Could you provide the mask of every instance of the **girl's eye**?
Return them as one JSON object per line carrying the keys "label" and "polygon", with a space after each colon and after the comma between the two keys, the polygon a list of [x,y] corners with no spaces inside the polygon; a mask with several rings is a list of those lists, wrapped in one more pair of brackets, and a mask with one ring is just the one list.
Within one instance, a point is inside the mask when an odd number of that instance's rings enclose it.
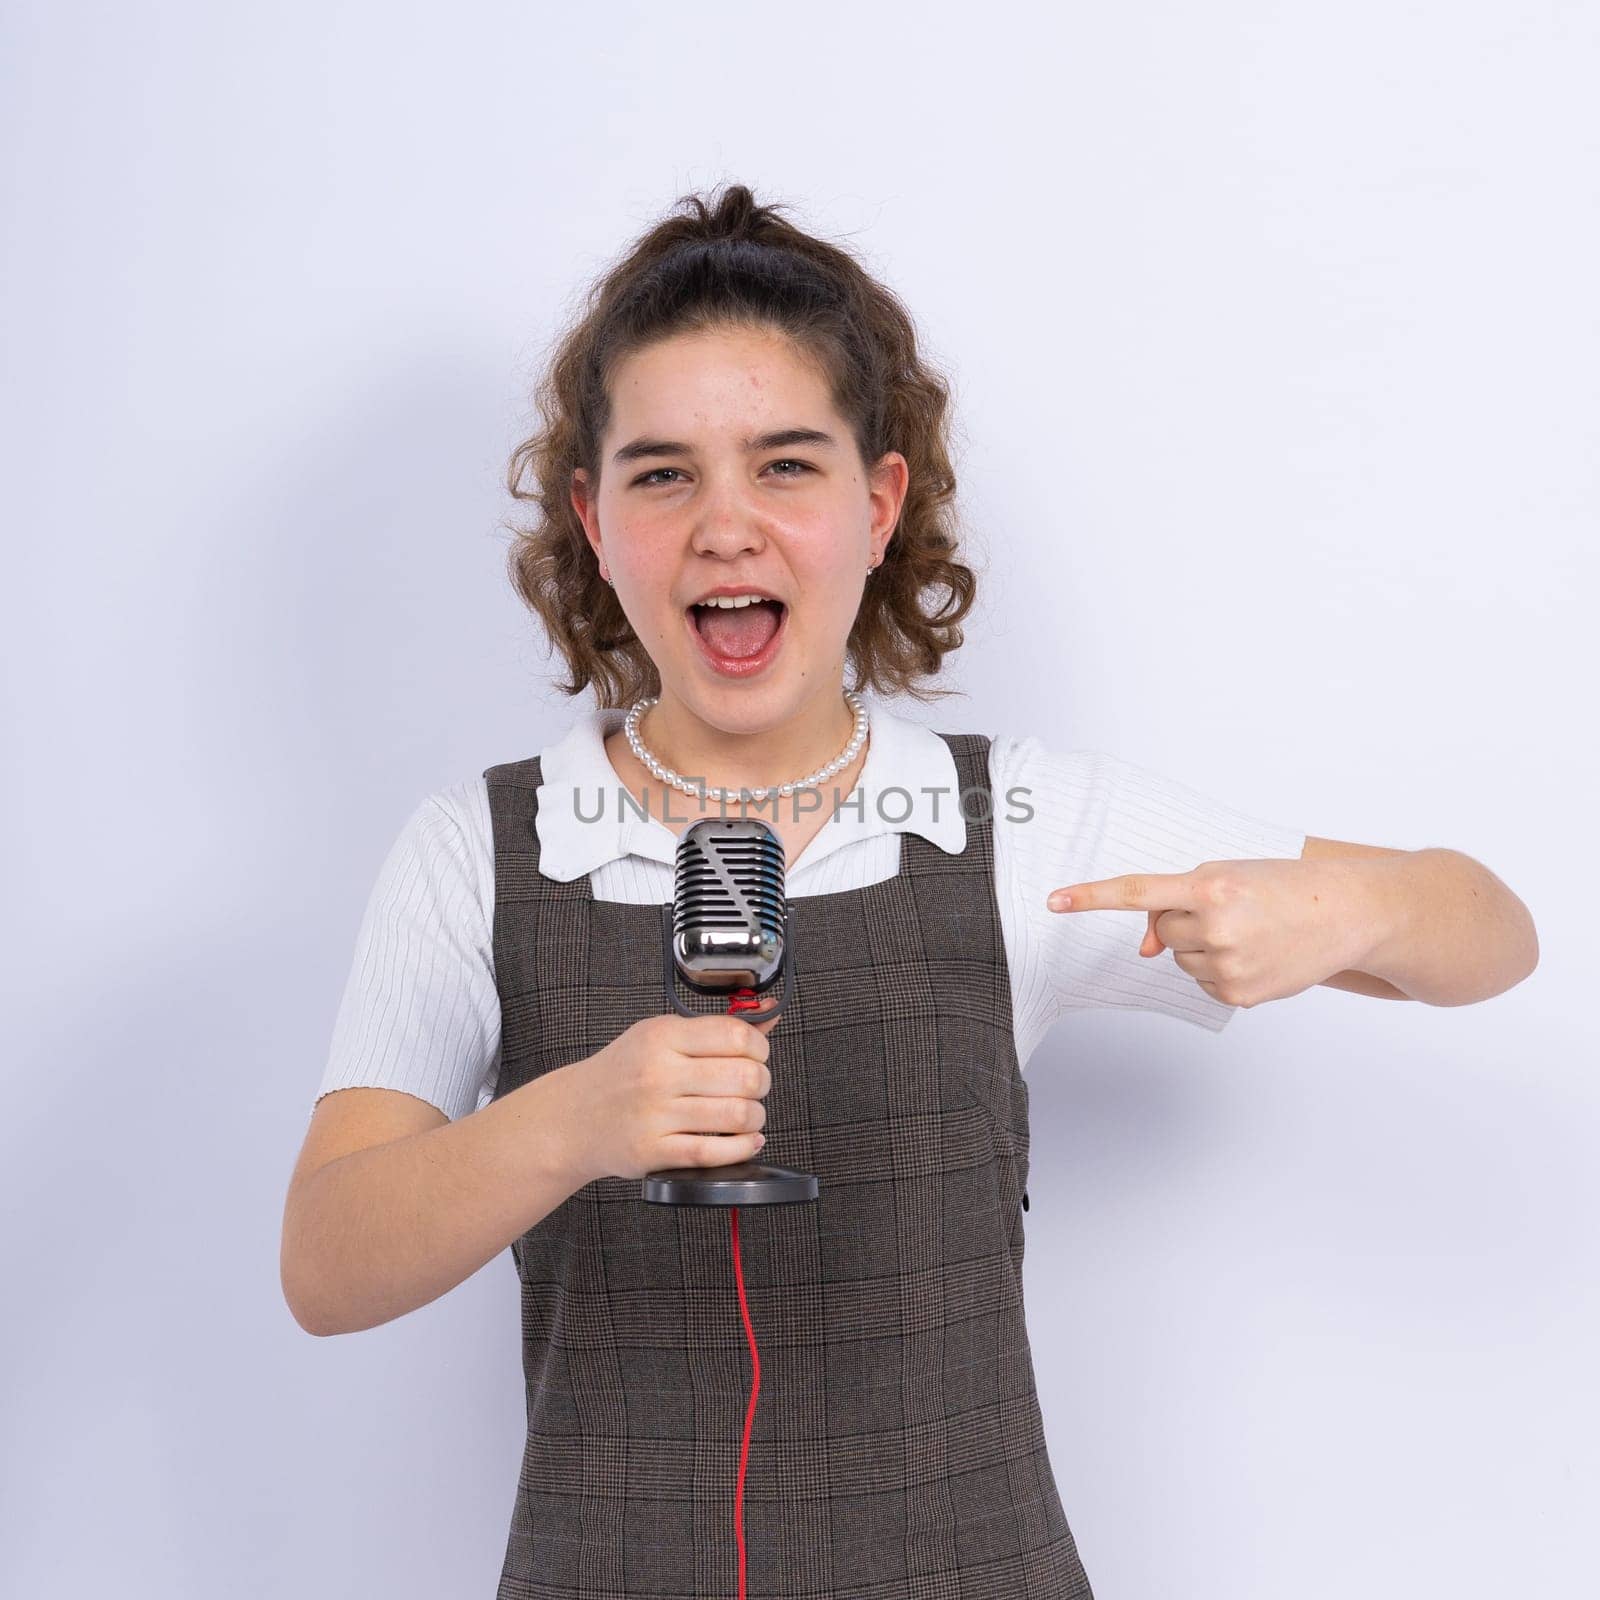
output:
{"label": "girl's eye", "polygon": [[[679,469],[669,468],[659,468],[640,474],[633,482],[635,486],[654,486],[671,482],[662,474],[679,474]],[[789,467],[797,470],[780,472],[778,476],[798,476],[814,471],[810,464],[787,458],[769,464],[770,467]]]}

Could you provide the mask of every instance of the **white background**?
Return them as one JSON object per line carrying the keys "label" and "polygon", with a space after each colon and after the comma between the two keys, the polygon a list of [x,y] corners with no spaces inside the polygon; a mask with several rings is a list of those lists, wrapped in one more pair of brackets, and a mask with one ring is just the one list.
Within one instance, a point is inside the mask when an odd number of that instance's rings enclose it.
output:
{"label": "white background", "polygon": [[277,1282],[281,1211],[370,882],[401,821],[425,792],[539,750],[570,716],[503,572],[504,470],[542,353],[582,286],[683,191],[736,179],[858,250],[906,299],[957,393],[963,499],[984,599],[933,723],[1111,750],[1269,819],[1340,839],[1461,849],[1492,866],[1533,908],[1544,956],[1531,980],[1486,1004],[1444,1009],[1319,990],[1237,1015],[1220,1036],[1143,1012],[1071,1015],[1034,1057],[1028,1304],[1053,1465],[1098,1600],[1569,1596],[1592,1592],[1599,1462],[1594,874],[1600,105],[1600,28],[1593,7],[1526,0],[1033,7],[698,6],[13,4],[0,43],[5,289],[6,1018],[0,1591],[24,1596],[488,1596],[498,1579],[524,1431],[515,1276],[508,1252],[440,1301],[376,1331],[314,1340],[293,1323]]}

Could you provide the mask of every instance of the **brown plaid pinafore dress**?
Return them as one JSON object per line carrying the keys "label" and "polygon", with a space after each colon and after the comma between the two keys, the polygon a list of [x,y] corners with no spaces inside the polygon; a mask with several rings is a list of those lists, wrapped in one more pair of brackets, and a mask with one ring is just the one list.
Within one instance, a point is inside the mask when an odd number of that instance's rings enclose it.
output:
{"label": "brown plaid pinafore dress", "polygon": [[[790,900],[790,997],[770,1041],[765,1160],[817,1175],[817,1201],[740,1209],[741,1260],[761,1371],[742,1502],[751,1600],[1092,1600],[1047,1454],[1023,1309],[1023,1213],[1028,1167],[1028,1093],[1015,1052],[1008,971],[995,895],[985,735],[947,734],[968,819],[966,849],[956,856],[907,831],[896,876],[865,888]],[[497,1600],[729,1600],[738,1592],[733,1494],[752,1377],[725,1208],[646,1204],[636,1178],[591,1181],[511,1245],[520,1283],[528,1432]],[[586,876],[564,883],[541,876],[535,819],[541,776],[538,757],[487,769],[495,854],[493,952],[502,1016],[502,1063],[495,1096],[598,1051],[636,1021],[665,1012],[661,906],[597,902]]]}

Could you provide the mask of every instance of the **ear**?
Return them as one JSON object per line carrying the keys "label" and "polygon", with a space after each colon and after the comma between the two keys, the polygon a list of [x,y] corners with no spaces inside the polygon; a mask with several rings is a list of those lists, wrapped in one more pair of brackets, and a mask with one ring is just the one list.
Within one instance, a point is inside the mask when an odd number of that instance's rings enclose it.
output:
{"label": "ear", "polygon": [[600,533],[596,497],[591,491],[586,470],[577,467],[573,472],[569,495],[574,510],[583,525],[587,540],[603,569],[605,564]]}
{"label": "ear", "polygon": [[878,550],[878,561],[882,560],[899,519],[909,484],[909,465],[904,456],[897,452],[888,452],[876,463],[869,474],[869,496],[872,508],[871,525],[872,542]]}

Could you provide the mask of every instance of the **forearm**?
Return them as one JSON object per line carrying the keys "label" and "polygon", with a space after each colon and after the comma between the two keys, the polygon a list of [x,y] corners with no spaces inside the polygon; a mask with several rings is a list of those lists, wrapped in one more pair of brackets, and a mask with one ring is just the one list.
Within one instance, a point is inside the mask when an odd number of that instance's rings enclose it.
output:
{"label": "forearm", "polygon": [[1356,877],[1368,909],[1361,922],[1371,930],[1371,944],[1351,966],[1391,983],[1415,1000],[1442,1006],[1466,1005],[1499,994],[1527,977],[1538,964],[1538,937],[1529,909],[1493,872],[1471,857],[1451,849],[1429,848],[1343,863]]}
{"label": "forearm", "polygon": [[589,1181],[569,1159],[574,1141],[564,1119],[560,1069],[529,1082],[455,1122],[335,1159],[307,1180],[285,1220],[285,1293],[301,1325],[318,1335],[360,1331],[385,1323],[433,1301],[477,1271]]}

